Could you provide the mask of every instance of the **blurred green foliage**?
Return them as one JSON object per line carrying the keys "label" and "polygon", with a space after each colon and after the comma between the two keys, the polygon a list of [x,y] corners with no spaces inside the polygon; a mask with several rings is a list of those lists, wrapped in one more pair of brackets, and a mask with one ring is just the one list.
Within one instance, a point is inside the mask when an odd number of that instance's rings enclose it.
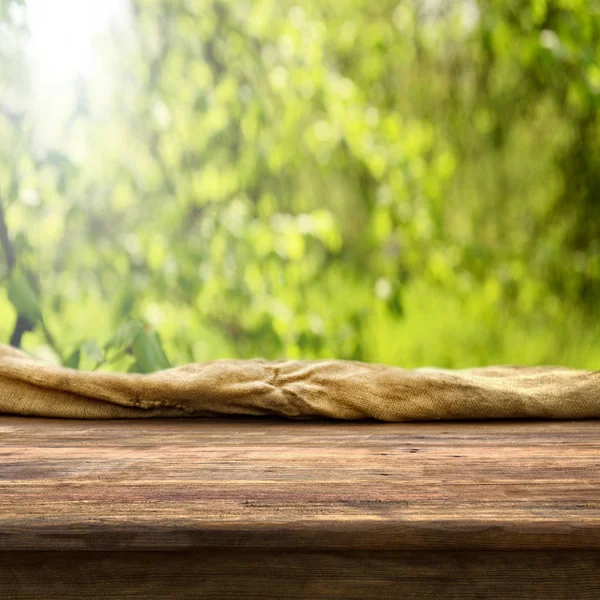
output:
{"label": "blurred green foliage", "polygon": [[600,327],[595,313],[600,295],[600,6],[593,0],[131,0],[97,45],[100,71],[80,74],[40,97],[28,54],[27,8],[22,2],[0,1],[0,236],[6,261],[0,263],[0,340],[17,342],[30,351],[76,368],[147,372],[173,364],[224,357],[335,357],[415,366],[432,365],[456,367],[497,363],[556,363],[596,369],[600,355]]}

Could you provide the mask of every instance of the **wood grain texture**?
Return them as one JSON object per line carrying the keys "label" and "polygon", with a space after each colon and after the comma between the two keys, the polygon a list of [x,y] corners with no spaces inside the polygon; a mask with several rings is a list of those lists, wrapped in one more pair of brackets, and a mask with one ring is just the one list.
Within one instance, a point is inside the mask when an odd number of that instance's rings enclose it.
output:
{"label": "wood grain texture", "polygon": [[199,550],[208,548],[370,551],[436,550],[600,549],[600,421],[556,422],[457,422],[451,423],[293,422],[262,418],[193,420],[90,421],[5,417],[0,417],[0,551],[46,551]]}
{"label": "wood grain texture", "polygon": [[390,552],[346,551],[322,552],[289,550],[281,552],[231,548],[175,552],[34,552],[0,553],[0,598],[10,600],[201,600],[432,600],[566,600],[597,600],[600,596],[600,551],[432,551],[396,551]]}

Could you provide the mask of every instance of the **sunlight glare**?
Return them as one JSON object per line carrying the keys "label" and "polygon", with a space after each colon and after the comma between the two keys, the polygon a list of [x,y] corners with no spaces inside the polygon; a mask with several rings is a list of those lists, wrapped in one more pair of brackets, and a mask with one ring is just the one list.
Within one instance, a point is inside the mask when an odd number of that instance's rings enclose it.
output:
{"label": "sunlight glare", "polygon": [[95,42],[100,35],[106,33],[112,22],[118,15],[124,2],[117,0],[90,1],[82,0],[27,0],[27,17],[30,33],[30,50],[32,62],[41,77],[55,83],[64,83],[77,77],[88,77],[96,69],[98,58],[95,52]]}

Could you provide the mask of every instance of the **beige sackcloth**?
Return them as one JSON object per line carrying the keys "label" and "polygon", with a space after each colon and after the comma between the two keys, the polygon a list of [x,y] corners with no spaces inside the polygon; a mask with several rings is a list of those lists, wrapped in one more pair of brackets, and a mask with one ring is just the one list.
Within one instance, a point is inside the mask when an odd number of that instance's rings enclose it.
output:
{"label": "beige sackcloth", "polygon": [[79,371],[46,363],[10,346],[0,345],[0,413],[49,417],[104,419],[119,418],[245,415],[286,417],[293,419],[329,418],[342,420],[373,419],[384,421],[419,421],[457,419],[531,418],[572,419],[600,417],[600,373],[559,367],[487,367],[461,370],[427,369],[406,370],[398,367],[341,360],[219,360],[168,369],[149,374],[126,374]]}

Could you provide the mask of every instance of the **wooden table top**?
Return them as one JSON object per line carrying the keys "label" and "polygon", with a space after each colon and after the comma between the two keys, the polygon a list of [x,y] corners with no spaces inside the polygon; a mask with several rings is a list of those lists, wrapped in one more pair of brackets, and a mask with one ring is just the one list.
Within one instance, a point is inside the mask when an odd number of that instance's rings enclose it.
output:
{"label": "wooden table top", "polygon": [[384,550],[458,548],[512,549],[543,548],[600,548],[600,421],[507,421],[394,424],[370,422],[297,422],[264,418],[91,421],[28,418],[0,416],[0,550],[153,550],[205,548],[276,548]]}

